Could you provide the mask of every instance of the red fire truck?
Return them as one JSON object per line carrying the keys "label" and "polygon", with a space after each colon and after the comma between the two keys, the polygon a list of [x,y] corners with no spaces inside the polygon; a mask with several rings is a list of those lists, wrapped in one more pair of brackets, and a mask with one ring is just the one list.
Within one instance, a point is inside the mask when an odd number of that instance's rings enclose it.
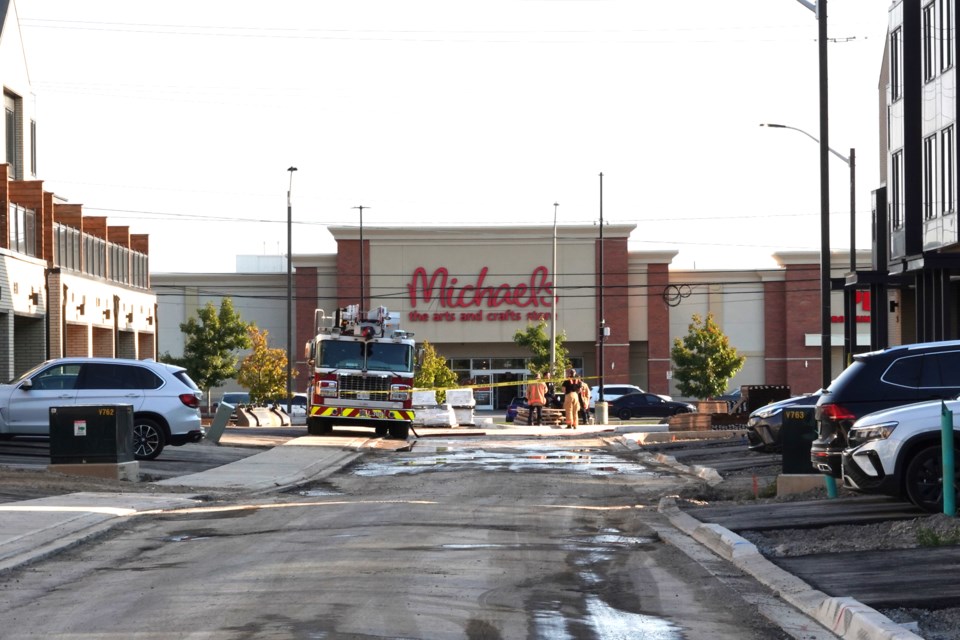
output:
{"label": "red fire truck", "polygon": [[308,393],[307,424],[309,435],[328,434],[334,425],[373,427],[378,435],[406,439],[413,420],[412,397],[416,350],[413,334],[399,329],[399,314],[391,314],[383,305],[374,311],[361,312],[359,305],[349,305],[328,316],[321,308],[315,311],[316,336],[306,344],[306,358],[312,372]]}

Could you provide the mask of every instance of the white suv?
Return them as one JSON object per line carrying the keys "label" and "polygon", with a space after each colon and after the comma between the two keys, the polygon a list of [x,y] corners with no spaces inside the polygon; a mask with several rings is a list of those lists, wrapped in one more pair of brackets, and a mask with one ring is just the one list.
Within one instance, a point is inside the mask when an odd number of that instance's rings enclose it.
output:
{"label": "white suv", "polygon": [[[608,385],[603,385],[604,397],[604,402],[611,402],[626,394],[645,391],[638,386],[626,384],[610,384]],[[591,388],[591,405],[595,405],[599,400],[599,393],[600,385]],[[664,400],[671,401],[672,397],[665,395],[660,395]]]}
{"label": "white suv", "polygon": [[76,357],[51,360],[36,366],[9,384],[0,384],[0,438],[8,438],[18,435],[49,435],[49,409],[58,406],[108,404],[130,404],[133,408],[133,445],[135,458],[148,460],[156,458],[166,445],[178,446],[202,440],[200,409],[201,393],[184,368],[150,360]]}
{"label": "white suv", "polygon": [[[881,494],[906,499],[925,510],[933,512],[942,511],[943,499],[941,444],[941,419],[944,406],[954,413],[953,427],[955,440],[960,445],[960,399],[944,401],[937,400],[907,405],[866,415],[855,422],[847,434],[848,448],[843,451],[841,458],[844,485],[858,492]],[[960,487],[960,467],[955,472],[954,487]]]}

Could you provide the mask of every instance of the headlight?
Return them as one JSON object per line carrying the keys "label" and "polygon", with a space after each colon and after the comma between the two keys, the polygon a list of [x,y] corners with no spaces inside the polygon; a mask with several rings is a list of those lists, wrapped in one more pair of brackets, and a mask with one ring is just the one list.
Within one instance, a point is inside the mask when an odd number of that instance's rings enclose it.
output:
{"label": "headlight", "polygon": [[751,417],[763,418],[764,419],[769,418],[776,415],[782,411],[782,407],[772,407],[768,408],[762,408],[753,413]]}
{"label": "headlight", "polygon": [[406,401],[412,397],[412,391],[410,385],[396,384],[392,384],[390,392],[390,401]]}
{"label": "headlight", "polygon": [[848,441],[851,446],[858,445],[871,441],[886,439],[890,436],[898,425],[897,421],[893,421],[872,425],[866,425],[852,428],[848,434]]}

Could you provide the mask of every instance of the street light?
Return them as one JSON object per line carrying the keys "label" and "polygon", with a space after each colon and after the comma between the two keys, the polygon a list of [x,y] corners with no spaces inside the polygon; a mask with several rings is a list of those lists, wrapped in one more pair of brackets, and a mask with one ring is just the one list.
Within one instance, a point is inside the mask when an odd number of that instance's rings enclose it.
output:
{"label": "street light", "polygon": [[553,242],[553,258],[551,275],[553,279],[553,294],[551,312],[551,334],[550,357],[550,375],[551,379],[555,375],[556,367],[556,356],[557,306],[558,302],[557,285],[557,211],[559,204],[555,202],[554,207]]}
{"label": "street light", "polygon": [[[854,147],[850,149],[849,156],[845,156],[839,152],[828,146],[828,151],[849,166],[850,174],[850,273],[855,273],[857,268],[856,259],[856,156]],[[855,347],[855,299],[845,287],[844,292],[844,344],[843,363],[848,364]],[[804,130],[789,125],[766,123],[760,123],[761,127],[788,129],[796,131],[801,133],[819,144],[820,140]]]}
{"label": "street light", "polygon": [[292,166],[288,168],[289,174],[289,185],[287,195],[287,354],[287,371],[286,380],[287,402],[287,412],[289,415],[292,411],[292,333],[293,329],[292,310],[292,207],[292,183],[293,173],[298,169]]}

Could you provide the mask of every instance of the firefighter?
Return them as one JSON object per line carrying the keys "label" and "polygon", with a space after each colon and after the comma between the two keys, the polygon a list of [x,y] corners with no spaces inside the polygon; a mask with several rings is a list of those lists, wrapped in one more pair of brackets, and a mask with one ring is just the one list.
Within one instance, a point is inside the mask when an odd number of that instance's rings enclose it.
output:
{"label": "firefighter", "polygon": [[576,377],[576,371],[570,368],[567,373],[568,377],[563,381],[562,386],[564,397],[564,408],[566,428],[572,429],[576,429],[579,423],[580,399],[580,392],[581,380]]}
{"label": "firefighter", "polygon": [[591,391],[589,386],[585,381],[581,381],[581,385],[579,390],[581,406],[580,421],[583,424],[590,424],[589,408]]}
{"label": "firefighter", "polygon": [[542,382],[540,373],[535,373],[535,379],[528,384],[526,390],[526,400],[529,408],[528,421],[528,425],[533,425],[540,426],[542,423],[542,410],[546,400],[547,385]]}

